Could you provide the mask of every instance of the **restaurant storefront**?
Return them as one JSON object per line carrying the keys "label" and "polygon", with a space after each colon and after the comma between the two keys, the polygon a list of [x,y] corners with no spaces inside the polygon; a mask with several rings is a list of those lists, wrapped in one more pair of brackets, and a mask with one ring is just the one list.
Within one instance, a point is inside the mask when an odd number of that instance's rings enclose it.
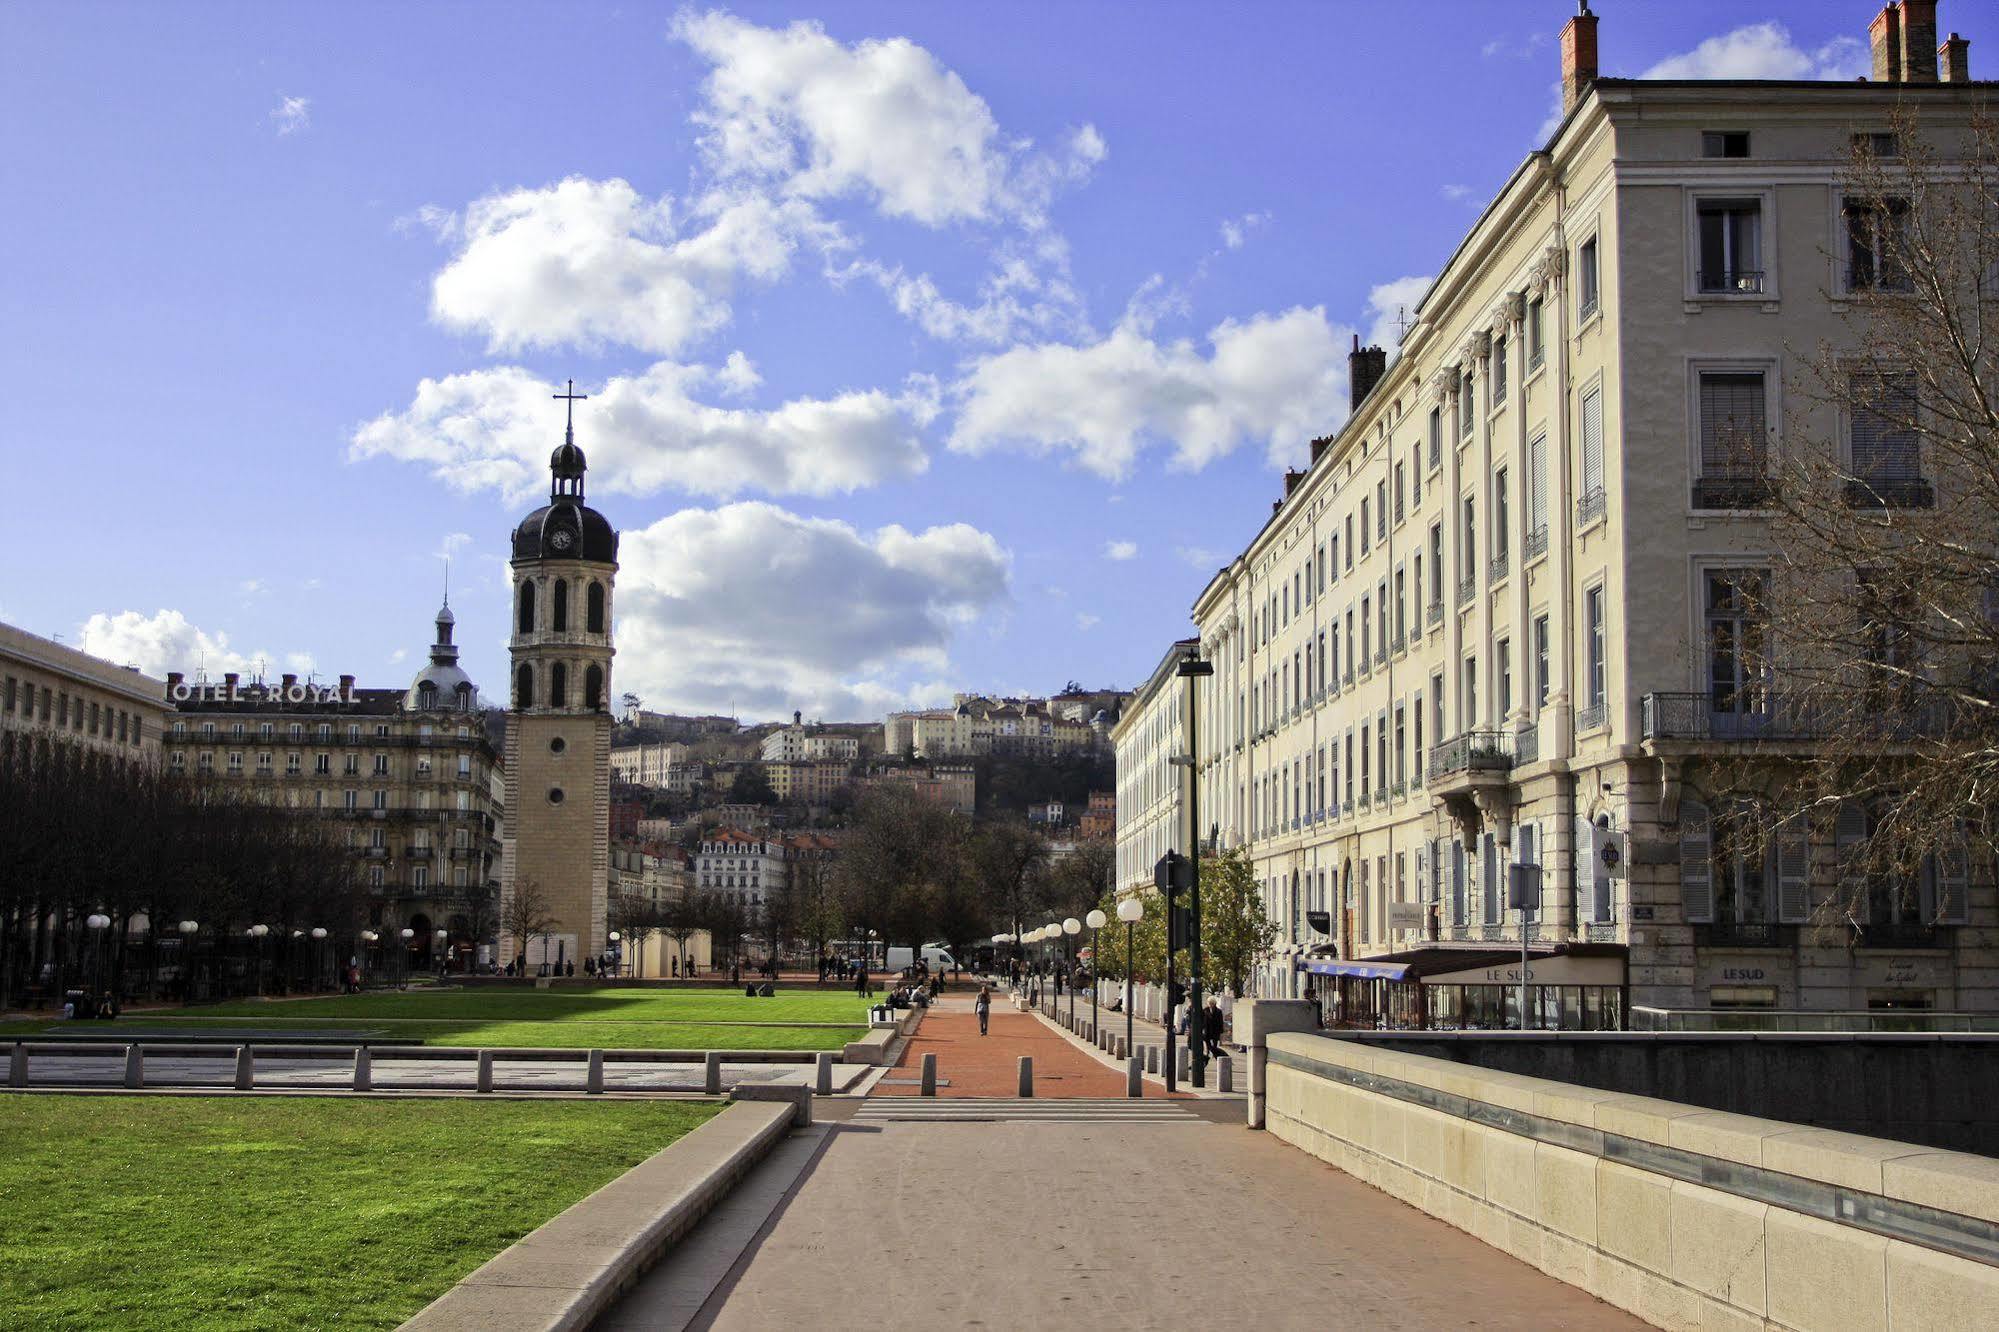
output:
{"label": "restaurant storefront", "polygon": [[[1319,1003],[1325,1026],[1370,1029],[1491,1030],[1518,1029],[1521,959],[1518,952],[1426,949],[1361,961],[1306,956],[1296,962],[1308,994]],[[1564,949],[1529,952],[1527,980],[1529,1027],[1552,1030],[1623,1030],[1627,1025],[1626,956],[1621,946],[1579,945]]]}

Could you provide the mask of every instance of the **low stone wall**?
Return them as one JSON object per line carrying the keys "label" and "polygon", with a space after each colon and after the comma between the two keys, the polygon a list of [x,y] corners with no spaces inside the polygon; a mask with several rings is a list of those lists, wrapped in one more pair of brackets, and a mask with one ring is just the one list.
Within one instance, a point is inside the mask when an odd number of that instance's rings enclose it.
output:
{"label": "low stone wall", "polygon": [[1273,1030],[1252,1051],[1264,1126],[1285,1140],[1563,1280],[1665,1328],[1963,1328],[1989,1316],[1999,1298],[1999,1161],[1497,1071],[1358,1042]]}

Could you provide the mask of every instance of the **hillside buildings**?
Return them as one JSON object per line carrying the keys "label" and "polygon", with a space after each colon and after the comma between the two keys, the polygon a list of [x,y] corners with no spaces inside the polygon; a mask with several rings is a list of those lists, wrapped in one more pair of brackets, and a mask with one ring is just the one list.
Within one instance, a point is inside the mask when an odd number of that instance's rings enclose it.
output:
{"label": "hillside buildings", "polygon": [[1052,699],[995,699],[966,694],[956,695],[952,708],[890,713],[883,726],[884,753],[889,756],[937,759],[997,755],[1043,757],[1104,747],[1125,696],[1112,690],[1059,695]]}
{"label": "hillside buildings", "polygon": [[764,739],[761,746],[761,759],[767,763],[851,762],[860,758],[860,742],[858,736],[833,733],[818,725],[808,727],[802,721],[802,713],[794,712],[792,725],[778,729]]}
{"label": "hillside buildings", "polygon": [[[1716,839],[1716,815],[1741,793],[1720,787],[1716,764],[1762,733],[1783,681],[1745,681],[1746,589],[1770,576],[1762,506],[1774,456],[1791,430],[1840,448],[1892,504],[1922,504],[1930,482],[1909,439],[1785,392],[1802,350],[1843,343],[1842,297],[1893,278],[1871,258],[1880,212],[1850,203],[1840,183],[1856,134],[1895,152],[1890,116],[1910,108],[1943,156],[1990,85],[1967,84],[1962,39],[1934,51],[1934,4],[1906,3],[1875,24],[1876,77],[1859,83],[1599,79],[1593,15],[1573,18],[1562,37],[1564,118],[1551,139],[1517,168],[1439,273],[1390,365],[1381,349],[1354,348],[1351,419],[1313,446],[1254,540],[1215,574],[1193,604],[1199,650],[1216,672],[1198,685],[1200,817],[1252,858],[1283,947],[1257,981],[1265,993],[1295,994],[1312,983],[1343,1022],[1511,1025],[1524,928],[1538,1025],[1591,1028],[1627,1026],[1633,1009],[1994,1009],[1999,1003],[1993,884],[1935,863],[1861,921],[1812,923],[1837,878],[1837,848],[1867,831],[1859,808],[1753,856]],[[1158,853],[1190,835],[1177,825],[1184,718],[1169,655],[1119,728],[1119,882],[1146,878]],[[1540,866],[1544,897],[1525,918],[1505,905],[1512,865]]]}

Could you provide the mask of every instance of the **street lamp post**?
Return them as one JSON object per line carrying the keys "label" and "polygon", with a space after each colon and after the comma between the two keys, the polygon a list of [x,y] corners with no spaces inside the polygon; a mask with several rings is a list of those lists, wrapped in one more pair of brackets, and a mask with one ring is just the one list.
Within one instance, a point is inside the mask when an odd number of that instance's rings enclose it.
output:
{"label": "street lamp post", "polygon": [[1092,988],[1092,1029],[1097,1028],[1099,1017],[1098,1009],[1100,984],[1099,977],[1099,956],[1098,933],[1107,922],[1107,916],[1099,909],[1092,908],[1083,920],[1091,930],[1091,949],[1092,957],[1089,970]]}
{"label": "street lamp post", "polygon": [[[1201,1020],[1201,942],[1200,867],[1201,855],[1198,809],[1199,763],[1197,728],[1198,709],[1195,682],[1200,677],[1214,675],[1214,664],[1198,656],[1198,648],[1180,660],[1175,674],[1188,679],[1187,721],[1188,741],[1188,828],[1193,843],[1189,894],[1188,935],[1190,958],[1188,993],[1190,1037]],[[1206,1049],[1205,1040],[1193,1039],[1191,1055],[1193,1085],[1197,1088],[1205,1087]]]}
{"label": "street lamp post", "polygon": [[264,965],[264,940],[269,934],[269,926],[258,922],[249,927],[245,934],[256,940],[257,952],[257,961],[255,977],[255,993],[258,997],[262,996]]}
{"label": "street lamp post", "polygon": [[[1076,998],[1075,993],[1076,969],[1072,963],[1069,968],[1068,983],[1070,1002],[1070,1018],[1072,1025],[1075,1017]],[[1078,919],[1070,917],[1063,920],[1062,929],[1065,935],[1071,938],[1080,933],[1082,925]],[[1065,941],[1065,961],[1070,960],[1069,946]]]}
{"label": "street lamp post", "polygon": [[85,923],[90,932],[91,944],[91,958],[89,970],[89,993],[84,997],[94,1013],[101,984],[102,958],[102,937],[111,922],[109,916],[99,911],[87,915]]}
{"label": "street lamp post", "polygon": [[179,921],[177,928],[182,940],[182,1002],[192,1002],[194,998],[194,961],[193,956],[196,936],[199,928],[198,922],[190,918]]}
{"label": "street lamp post", "polygon": [[406,926],[399,931],[402,945],[399,955],[399,979],[406,981],[411,969],[411,955],[413,948],[414,929]]}
{"label": "street lamp post", "polygon": [[448,971],[449,953],[449,929],[440,928],[435,931],[434,944],[440,977]]}
{"label": "street lamp post", "polygon": [[618,946],[621,938],[620,931],[611,931],[608,935],[608,941],[611,946],[612,963],[618,970],[622,972],[621,959],[621,951]]}
{"label": "street lamp post", "polygon": [[313,941],[314,963],[314,988],[320,988],[326,980],[327,966],[327,943],[328,931],[323,927],[313,927],[309,933]]}
{"label": "street lamp post", "polygon": [[1127,950],[1125,964],[1125,993],[1123,1003],[1127,1018],[1127,1033],[1126,1050],[1128,1054],[1134,1047],[1133,1013],[1135,993],[1133,980],[1134,964],[1134,946],[1133,939],[1135,924],[1143,916],[1143,903],[1138,895],[1134,894],[1119,901],[1116,909],[1118,918],[1127,925]]}

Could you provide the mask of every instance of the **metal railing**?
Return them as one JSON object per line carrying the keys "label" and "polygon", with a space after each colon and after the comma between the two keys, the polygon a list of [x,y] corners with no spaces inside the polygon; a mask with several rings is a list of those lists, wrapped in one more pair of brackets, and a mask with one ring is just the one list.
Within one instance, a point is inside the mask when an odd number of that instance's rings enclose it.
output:
{"label": "metal railing", "polygon": [[1692,484],[1691,501],[1693,508],[1711,510],[1760,509],[1769,506],[1775,493],[1767,476],[1722,476],[1699,478]]}
{"label": "metal railing", "polygon": [[1431,782],[1451,773],[1465,771],[1509,771],[1514,765],[1514,736],[1498,730],[1474,730],[1463,733],[1432,748],[1427,762],[1427,773]]}
{"label": "metal railing", "polygon": [[1539,741],[1538,726],[1530,723],[1522,728],[1516,733],[1514,743],[1514,766],[1522,766],[1539,761]]}
{"label": "metal railing", "polygon": [[1476,593],[1477,587],[1475,575],[1467,575],[1459,580],[1457,586],[1457,604],[1461,607],[1471,603]]}
{"label": "metal railing", "polygon": [[1496,583],[1504,580],[1508,577],[1510,570],[1510,558],[1508,554],[1502,552],[1491,560],[1488,567],[1488,583]]}
{"label": "metal railing", "polygon": [[1863,732],[1871,738],[1887,741],[1918,739],[1943,733],[1948,728],[1948,711],[1940,700],[1898,709],[1887,698],[1877,707],[1821,707],[1814,699],[1762,689],[1742,690],[1731,707],[1716,707],[1713,695],[1704,692],[1648,693],[1641,698],[1641,731],[1645,739],[1684,739],[1702,741],[1789,741],[1821,739],[1834,730]]}
{"label": "metal railing", "polygon": [[1925,479],[1908,477],[1852,479],[1845,484],[1846,500],[1849,506],[1859,508],[1932,508],[1935,504],[1934,486]]}
{"label": "metal railing", "polygon": [[1576,511],[1578,527],[1586,527],[1596,521],[1605,517],[1607,510],[1607,499],[1603,487],[1596,487],[1585,493],[1577,502]]}
{"label": "metal railing", "polygon": [[1582,937],[1589,942],[1614,943],[1618,941],[1618,925],[1614,922],[1587,922],[1582,927]]}
{"label": "metal railing", "polygon": [[1891,948],[1926,949],[1951,947],[1955,938],[1955,932],[1949,927],[1913,922],[1871,923],[1862,926],[1854,946],[1866,949]]}
{"label": "metal railing", "polygon": [[1525,539],[1523,559],[1530,562],[1546,554],[1548,546],[1548,529],[1543,526],[1527,532]]}
{"label": "metal railing", "polygon": [[1722,293],[1761,294],[1765,289],[1765,273],[1760,270],[1722,269],[1718,270],[1701,270],[1698,275],[1698,285],[1700,292],[1708,294]]}
{"label": "metal railing", "polygon": [[1426,617],[1428,625],[1433,626],[1441,625],[1444,615],[1444,604],[1440,599],[1429,604]]}
{"label": "metal railing", "polygon": [[1713,948],[1789,948],[1795,943],[1797,931],[1795,926],[1768,922],[1714,922],[1707,924],[1696,924],[1693,928],[1695,946]]}
{"label": "metal railing", "polygon": [[1580,708],[1576,715],[1576,724],[1578,732],[1585,732],[1595,730],[1604,726],[1606,717],[1606,706],[1600,702]]}

